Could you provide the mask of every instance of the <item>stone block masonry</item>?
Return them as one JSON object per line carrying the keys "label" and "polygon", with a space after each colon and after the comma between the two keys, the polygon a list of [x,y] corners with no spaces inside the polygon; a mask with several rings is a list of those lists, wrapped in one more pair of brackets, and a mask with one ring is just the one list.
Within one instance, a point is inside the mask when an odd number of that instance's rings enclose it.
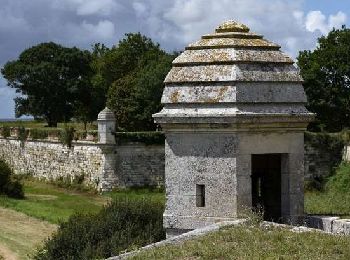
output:
{"label": "stone block masonry", "polygon": [[[21,141],[14,139],[8,139],[0,138],[0,157],[9,163],[14,169],[16,173],[29,173],[39,178],[50,179],[56,179],[62,176],[68,176],[71,178],[84,174],[86,184],[104,190],[109,190],[115,187],[156,186],[164,186],[164,172],[165,158],[164,145],[145,145],[141,143],[129,143],[120,145],[112,144],[103,144],[91,142],[78,142],[74,143],[72,148],[65,147],[60,142],[56,142],[43,140],[38,141],[28,140],[25,142],[24,147],[21,147]],[[334,160],[329,159],[331,154],[321,147],[317,147],[307,141],[305,143],[305,179],[310,180],[317,176],[328,177],[334,166]],[[332,156],[342,157],[341,151],[335,155],[333,152]],[[346,155],[344,159],[349,161],[349,159]]]}
{"label": "stone block masonry", "polygon": [[38,141],[28,140],[22,145],[20,140],[0,138],[0,158],[8,162],[17,174],[31,174],[35,177],[48,180],[55,180],[59,178],[68,178],[73,179],[84,175],[84,183],[99,190],[104,191],[117,187],[148,186],[162,186],[164,173],[164,145],[146,145],[138,143],[131,143],[122,145],[80,142],[75,142],[71,148],[65,146],[58,142],[42,140]]}

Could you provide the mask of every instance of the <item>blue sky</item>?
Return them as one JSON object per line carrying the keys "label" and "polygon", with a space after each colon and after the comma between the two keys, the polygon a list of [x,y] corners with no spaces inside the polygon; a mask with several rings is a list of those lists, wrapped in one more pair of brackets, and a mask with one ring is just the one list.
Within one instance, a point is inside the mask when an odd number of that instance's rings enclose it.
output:
{"label": "blue sky", "polygon": [[[23,50],[41,42],[53,41],[66,46],[75,46],[86,49],[90,48],[91,44],[98,42],[111,46],[119,41],[125,33],[139,31],[160,43],[162,47],[169,51],[176,50],[182,50],[185,46],[199,38],[203,34],[213,31],[218,24],[225,20],[232,19],[240,21],[248,25],[254,31],[263,34],[268,39],[280,44],[285,52],[295,58],[300,50],[314,49],[318,37],[326,33],[334,27],[339,27],[343,24],[349,24],[350,18],[350,0],[196,0],[88,0],[0,0],[0,68],[9,60],[16,59]],[[0,75],[0,118],[14,118],[14,103],[15,91],[6,86],[6,82]]]}

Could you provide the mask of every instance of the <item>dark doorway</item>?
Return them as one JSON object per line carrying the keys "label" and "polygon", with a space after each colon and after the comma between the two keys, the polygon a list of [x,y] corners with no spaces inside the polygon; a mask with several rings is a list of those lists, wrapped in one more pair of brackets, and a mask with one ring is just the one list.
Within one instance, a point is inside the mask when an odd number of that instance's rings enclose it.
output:
{"label": "dark doorway", "polygon": [[281,154],[259,154],[255,155],[252,155],[252,203],[253,209],[258,211],[262,211],[264,220],[277,222],[281,221]]}

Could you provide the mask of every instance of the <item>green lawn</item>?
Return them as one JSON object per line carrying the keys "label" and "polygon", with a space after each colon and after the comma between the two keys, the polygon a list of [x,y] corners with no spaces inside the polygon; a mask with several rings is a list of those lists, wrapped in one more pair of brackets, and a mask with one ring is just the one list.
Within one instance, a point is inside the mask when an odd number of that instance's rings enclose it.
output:
{"label": "green lawn", "polygon": [[219,231],[194,240],[188,241],[183,244],[179,245],[166,246],[144,252],[130,259],[215,259],[319,259],[350,259],[350,237],[342,236],[336,236],[317,232],[295,233],[282,228],[265,227],[263,228],[256,225],[244,225],[235,227],[225,228]]}
{"label": "green lawn", "polygon": [[165,197],[163,192],[156,191],[151,191],[148,189],[143,189],[121,190],[107,193],[103,195],[73,191],[62,188],[59,188],[51,184],[33,180],[25,180],[24,183],[25,194],[26,198],[23,200],[12,199],[4,196],[0,196],[0,207],[10,208],[36,218],[45,220],[51,223],[58,224],[60,220],[65,221],[74,213],[93,213],[98,211],[113,198],[126,198],[151,196],[154,198],[165,201]]}
{"label": "green lawn", "polygon": [[103,204],[107,203],[108,199],[107,197],[102,197],[97,195],[85,193],[80,193],[58,188],[52,185],[41,182],[31,181],[26,180],[24,183],[25,193],[26,198],[23,200],[12,199],[4,196],[0,197],[0,207],[7,207],[34,217],[40,219],[45,220],[51,223],[57,224],[60,220],[65,221],[74,213],[79,212],[83,213],[98,212],[101,208]]}

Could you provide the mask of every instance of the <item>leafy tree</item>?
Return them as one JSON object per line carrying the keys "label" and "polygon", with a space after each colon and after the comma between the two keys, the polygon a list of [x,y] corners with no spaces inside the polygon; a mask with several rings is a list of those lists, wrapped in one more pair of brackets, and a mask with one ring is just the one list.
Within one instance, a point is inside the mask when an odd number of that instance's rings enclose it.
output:
{"label": "leafy tree", "polygon": [[17,60],[8,62],[1,71],[9,86],[16,89],[16,92],[22,95],[15,99],[16,107],[16,117],[23,115],[32,115],[36,118],[43,118],[47,121],[48,126],[55,127],[59,121],[68,121],[73,115],[75,110],[83,104],[86,106],[86,102],[90,102],[83,93],[87,93],[90,85],[91,69],[90,64],[92,57],[88,51],[82,51],[77,48],[67,48],[52,42],[47,43],[41,43],[22,52]]}
{"label": "leafy tree", "polygon": [[161,107],[160,101],[163,89],[163,80],[171,67],[171,63],[175,56],[168,54],[160,49],[159,45],[152,42],[152,40],[139,34],[127,34],[125,39],[120,42],[118,46],[113,48],[110,53],[106,55],[106,61],[105,65],[108,70],[105,70],[105,78],[112,83],[109,89],[107,103],[109,108],[113,109],[116,115],[119,129],[130,131],[150,130],[154,130],[155,126],[151,115],[159,111]]}
{"label": "leafy tree", "polygon": [[311,130],[318,130],[337,131],[350,126],[350,30],[343,25],[342,29],[334,29],[326,36],[319,38],[318,43],[318,47],[313,51],[303,51],[299,53],[298,60],[298,65],[305,82],[304,86],[308,99],[308,109],[317,114],[316,122],[310,125]]}
{"label": "leafy tree", "polygon": [[115,46],[110,50],[106,52],[101,70],[102,77],[106,80],[107,85],[110,86],[114,82],[119,79],[125,76],[131,72],[136,69],[139,63],[143,58],[145,54],[151,52],[159,53],[157,52],[166,53],[160,49],[159,44],[153,43],[151,39],[144,36],[139,33],[127,33],[125,38],[120,41],[117,46]]}

